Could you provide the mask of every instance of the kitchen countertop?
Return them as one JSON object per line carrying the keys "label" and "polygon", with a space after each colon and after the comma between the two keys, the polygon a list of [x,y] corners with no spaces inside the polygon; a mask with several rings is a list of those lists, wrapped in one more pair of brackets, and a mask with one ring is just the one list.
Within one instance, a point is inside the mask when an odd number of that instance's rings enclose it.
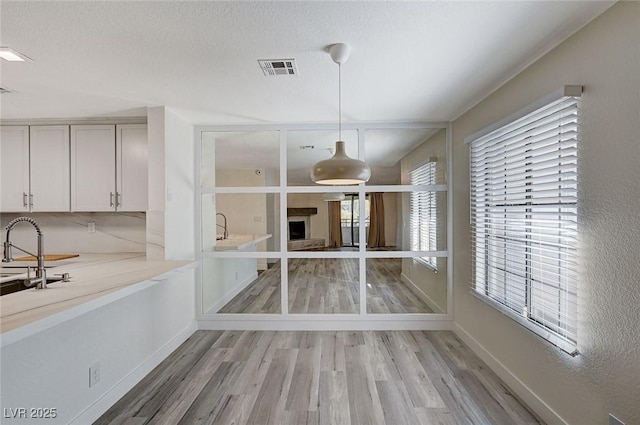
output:
{"label": "kitchen countertop", "polygon": [[[147,260],[144,254],[136,253],[122,254],[84,254],[68,260],[46,262],[48,276],[63,273],[70,273],[70,282],[53,282],[44,290],[28,289],[0,297],[0,330],[1,334],[99,298],[105,295],[146,280],[161,280],[162,275],[194,263],[193,261],[175,261]],[[35,265],[35,262],[21,262],[19,266]],[[17,276],[2,278],[2,282],[10,279]]]}
{"label": "kitchen countertop", "polygon": [[231,235],[226,239],[216,240],[215,251],[241,250],[248,247],[253,244],[269,239],[273,235],[269,234],[238,234],[236,235]]}

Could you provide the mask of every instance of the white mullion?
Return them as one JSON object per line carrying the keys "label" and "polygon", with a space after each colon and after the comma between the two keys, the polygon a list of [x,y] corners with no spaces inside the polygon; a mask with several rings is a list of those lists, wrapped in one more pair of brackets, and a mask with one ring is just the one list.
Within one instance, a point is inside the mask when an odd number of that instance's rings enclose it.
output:
{"label": "white mullion", "polygon": [[[360,315],[365,315],[367,307],[366,302],[366,259],[367,239],[365,218],[366,212],[365,206],[366,200],[365,184],[358,185],[359,207],[359,248],[358,252],[359,262],[359,281]],[[366,160],[365,131],[362,127],[358,129],[358,145],[359,159],[364,161]]]}
{"label": "white mullion", "polygon": [[288,241],[288,225],[287,208],[288,202],[287,195],[288,171],[287,162],[287,138],[288,134],[285,129],[280,129],[280,236],[281,272],[281,313],[284,317],[288,315]]}
{"label": "white mullion", "polygon": [[281,188],[277,187],[261,186],[246,186],[242,187],[217,187],[212,190],[210,189],[205,193],[235,194],[244,193],[281,193]]}
{"label": "white mullion", "polygon": [[[447,247],[447,270],[447,313],[449,317],[453,317],[453,267],[454,265],[453,258],[448,254],[453,252],[454,237],[453,214],[453,192],[448,190],[447,195]],[[453,189],[453,146],[452,124],[449,122],[446,133],[446,156],[447,186]]]}
{"label": "white mullion", "polygon": [[286,258],[359,258],[361,254],[357,251],[290,251],[286,253]]}
{"label": "white mullion", "polygon": [[237,258],[235,259],[244,258],[254,258],[275,259],[279,259],[284,258],[284,254],[280,252],[274,251],[273,252],[267,251],[239,251],[229,250],[227,251],[202,251],[201,254],[202,258]]}
{"label": "white mullion", "polygon": [[204,313],[204,285],[202,281],[203,277],[202,270],[203,259],[202,250],[203,246],[202,239],[203,235],[202,228],[202,174],[201,168],[202,164],[202,132],[194,128],[194,135],[195,153],[194,163],[195,181],[200,190],[195,197],[194,201],[195,203],[195,245],[196,260],[198,264],[195,275],[196,282],[195,299],[195,307],[196,317],[198,318]]}
{"label": "white mullion", "polygon": [[366,254],[367,258],[393,258],[416,257],[447,257],[449,253],[445,250],[433,251],[368,251]]}
{"label": "white mullion", "polygon": [[429,184],[413,185],[395,185],[393,186],[387,185],[365,186],[365,190],[368,192],[407,192],[418,191],[441,192],[447,192],[448,188],[447,184]]}

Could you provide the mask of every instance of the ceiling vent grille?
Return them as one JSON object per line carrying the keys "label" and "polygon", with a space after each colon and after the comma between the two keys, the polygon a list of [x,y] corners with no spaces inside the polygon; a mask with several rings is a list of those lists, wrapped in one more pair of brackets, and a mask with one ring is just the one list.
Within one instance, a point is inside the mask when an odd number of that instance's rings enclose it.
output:
{"label": "ceiling vent grille", "polygon": [[259,63],[264,75],[267,76],[275,76],[284,75],[291,76],[298,75],[299,73],[294,59],[271,59],[269,60],[258,60]]}

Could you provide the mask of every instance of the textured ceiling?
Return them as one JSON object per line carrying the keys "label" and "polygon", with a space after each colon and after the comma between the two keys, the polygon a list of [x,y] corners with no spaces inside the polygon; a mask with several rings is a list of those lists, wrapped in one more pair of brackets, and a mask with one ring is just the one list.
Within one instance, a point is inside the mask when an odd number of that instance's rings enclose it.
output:
{"label": "textured ceiling", "polygon": [[[333,122],[337,121],[337,68],[324,49],[332,43],[345,42],[352,46],[351,58],[343,67],[343,113],[345,121],[447,121],[455,118],[535,59],[567,37],[610,6],[610,2],[211,2],[202,1],[126,2],[0,2],[1,25],[1,45],[11,47],[33,58],[35,62],[17,63],[1,62],[1,85],[18,92],[1,95],[1,119],[109,117],[146,115],[146,106],[166,105],[194,124]],[[257,59],[296,58],[300,75],[293,77],[263,77]]]}

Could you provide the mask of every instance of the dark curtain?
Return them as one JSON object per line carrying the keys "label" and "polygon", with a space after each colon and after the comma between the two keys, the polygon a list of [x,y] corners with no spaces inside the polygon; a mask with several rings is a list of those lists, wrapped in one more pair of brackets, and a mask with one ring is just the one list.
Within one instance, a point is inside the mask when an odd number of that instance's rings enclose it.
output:
{"label": "dark curtain", "polygon": [[385,247],[385,233],[384,212],[383,193],[369,193],[370,209],[370,219],[369,232],[367,244],[368,248]]}
{"label": "dark curtain", "polygon": [[329,220],[329,236],[328,247],[342,247],[343,243],[341,227],[341,201],[327,201],[328,206]]}

